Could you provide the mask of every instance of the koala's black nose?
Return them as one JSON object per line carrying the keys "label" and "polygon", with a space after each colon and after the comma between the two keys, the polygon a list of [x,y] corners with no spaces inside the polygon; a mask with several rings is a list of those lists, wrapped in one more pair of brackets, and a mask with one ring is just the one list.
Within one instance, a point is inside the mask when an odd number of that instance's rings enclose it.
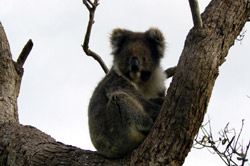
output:
{"label": "koala's black nose", "polygon": [[139,62],[137,58],[133,57],[131,60],[131,71],[134,72],[138,72],[139,70]]}

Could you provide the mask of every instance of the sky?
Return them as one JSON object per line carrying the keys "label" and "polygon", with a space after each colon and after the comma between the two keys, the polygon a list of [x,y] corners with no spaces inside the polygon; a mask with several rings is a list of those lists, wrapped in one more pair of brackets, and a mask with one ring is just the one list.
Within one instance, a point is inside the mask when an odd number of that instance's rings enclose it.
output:
{"label": "sky", "polygon": [[[25,125],[32,125],[50,135],[58,141],[85,149],[94,150],[89,137],[87,113],[88,103],[94,89],[105,74],[97,62],[92,58],[85,55],[81,47],[84,37],[88,20],[88,12],[81,0],[12,0],[0,0],[0,20],[5,29],[10,45],[13,58],[15,61],[28,39],[33,39],[34,46],[24,65],[24,73],[18,103],[20,122]],[[167,49],[165,57],[162,61],[162,65],[165,69],[176,65],[180,56],[187,34],[192,27],[192,19],[188,1],[138,0],[110,0],[100,2],[96,12],[95,23],[93,27],[90,42],[90,48],[102,57],[109,68],[112,64],[112,59],[109,38],[112,29],[119,27],[135,31],[145,31],[151,27],[158,27],[166,37]],[[249,54],[250,38],[250,27],[249,22],[244,29],[246,33],[243,41],[236,41],[234,45],[230,50],[225,62],[220,68],[219,76],[216,81],[205,119],[210,119],[214,137],[218,137],[218,133],[229,122],[231,128],[235,128],[239,132],[242,119],[246,119],[242,136],[243,144],[247,144],[250,139],[250,116],[250,99],[246,95],[250,96],[250,58]],[[200,150],[192,149],[185,161],[184,166],[221,166],[225,165],[217,155],[210,154],[207,149]],[[201,13],[210,1],[210,0],[199,1]],[[169,85],[171,79],[165,84]]]}

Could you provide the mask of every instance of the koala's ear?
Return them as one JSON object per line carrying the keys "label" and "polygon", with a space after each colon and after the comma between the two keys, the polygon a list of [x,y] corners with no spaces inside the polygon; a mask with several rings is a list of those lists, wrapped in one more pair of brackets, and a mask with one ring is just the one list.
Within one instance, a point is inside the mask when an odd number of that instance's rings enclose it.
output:
{"label": "koala's ear", "polygon": [[156,48],[161,58],[162,57],[163,57],[165,49],[165,44],[166,46],[165,39],[162,33],[159,29],[155,28],[150,28],[149,30],[145,32],[147,38],[156,45]]}
{"label": "koala's ear", "polygon": [[113,54],[115,54],[119,49],[125,41],[130,32],[126,30],[118,28],[116,29],[114,29],[111,34],[110,39],[111,46],[113,50]]}

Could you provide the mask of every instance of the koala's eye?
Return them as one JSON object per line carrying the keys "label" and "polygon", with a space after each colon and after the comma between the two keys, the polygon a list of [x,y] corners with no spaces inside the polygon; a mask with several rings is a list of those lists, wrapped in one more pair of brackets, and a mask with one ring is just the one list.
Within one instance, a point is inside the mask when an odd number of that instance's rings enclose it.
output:
{"label": "koala's eye", "polygon": [[145,63],[146,59],[144,56],[142,59]]}

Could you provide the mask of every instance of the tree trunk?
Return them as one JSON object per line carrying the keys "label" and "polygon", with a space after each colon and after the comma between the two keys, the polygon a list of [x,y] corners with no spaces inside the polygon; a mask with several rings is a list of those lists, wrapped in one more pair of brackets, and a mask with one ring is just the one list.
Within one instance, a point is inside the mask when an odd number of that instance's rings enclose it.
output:
{"label": "tree trunk", "polygon": [[233,44],[250,15],[250,2],[246,0],[213,0],[202,15],[203,27],[198,29],[191,29],[186,40],[184,49],[182,53],[174,76],[166,97],[164,105],[156,122],[149,135],[139,148],[125,159],[115,160],[106,159],[95,152],[87,151],[83,150],[57,142],[49,136],[35,128],[30,126],[24,126],[18,123],[17,100],[23,71],[21,65],[12,61],[11,55],[7,39],[1,24],[0,25],[0,165],[111,165],[169,165],[174,166],[183,164],[186,157],[192,146],[193,140],[203,120],[209,101],[215,81],[218,75],[218,68],[224,61],[229,49]]}
{"label": "tree trunk", "polygon": [[19,92],[22,74],[23,72],[22,68],[18,68],[12,60],[10,49],[5,33],[1,24],[0,25],[0,123],[4,123],[11,122],[19,123],[18,122],[17,99]]}
{"label": "tree trunk", "polygon": [[213,0],[202,15],[203,25],[203,29],[191,29],[186,39],[184,49],[182,53],[174,76],[166,97],[165,103],[155,124],[152,131],[143,144],[135,153],[133,156],[133,163],[140,164],[147,162],[151,162],[155,165],[182,165],[192,146],[193,140],[199,129],[204,117],[210,98],[215,81],[218,75],[219,67],[224,61],[230,48],[241,31],[249,16],[250,10],[249,11],[250,4],[243,0]]}

